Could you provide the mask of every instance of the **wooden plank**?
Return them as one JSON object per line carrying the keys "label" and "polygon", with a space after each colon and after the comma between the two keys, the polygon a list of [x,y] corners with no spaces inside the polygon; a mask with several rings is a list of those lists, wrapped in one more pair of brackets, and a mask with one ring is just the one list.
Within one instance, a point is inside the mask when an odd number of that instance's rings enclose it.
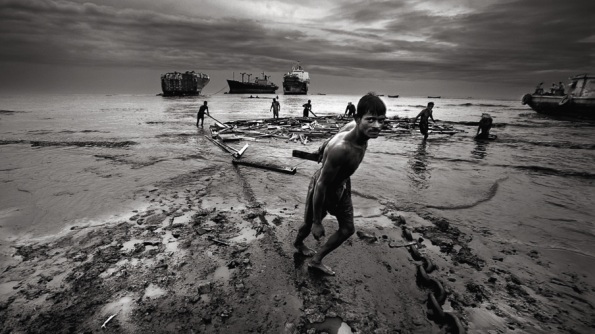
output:
{"label": "wooden plank", "polygon": [[233,154],[231,155],[238,153],[236,152],[231,150],[227,147],[223,146],[222,143],[219,142],[206,135],[205,134],[205,138],[213,143],[228,153]]}
{"label": "wooden plank", "polygon": [[266,162],[257,162],[253,161],[237,160],[235,159],[231,161],[235,165],[240,165],[258,168],[279,172],[287,174],[295,174],[297,171],[297,167],[286,167]]}
{"label": "wooden plank", "polygon": [[318,152],[314,153],[311,153],[298,150],[293,150],[292,152],[292,156],[304,159],[318,162],[319,156]]}

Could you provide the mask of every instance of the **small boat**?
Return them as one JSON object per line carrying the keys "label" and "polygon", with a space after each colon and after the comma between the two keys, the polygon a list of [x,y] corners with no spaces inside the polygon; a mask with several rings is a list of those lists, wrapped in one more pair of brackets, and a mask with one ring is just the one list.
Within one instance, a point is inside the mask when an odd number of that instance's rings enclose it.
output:
{"label": "small boat", "polygon": [[[265,75],[263,71],[263,78],[256,77],[254,81],[250,83],[250,76],[253,74],[241,73],[242,77],[242,81],[232,80],[227,80],[230,89],[229,94],[274,94],[279,87],[275,84],[269,81],[270,76]],[[248,75],[248,80],[244,82],[244,75]]]}
{"label": "small boat", "polygon": [[545,92],[539,87],[533,94],[525,94],[520,101],[524,105],[528,105],[535,111],[539,113],[552,115],[576,117],[587,118],[595,118],[595,75],[581,74],[570,78],[568,91],[564,93],[564,87],[549,92]]}
{"label": "small boat", "polygon": [[441,96],[428,96],[428,98],[441,98]]}
{"label": "small boat", "polygon": [[397,98],[400,96],[398,95],[388,95],[389,98]]}

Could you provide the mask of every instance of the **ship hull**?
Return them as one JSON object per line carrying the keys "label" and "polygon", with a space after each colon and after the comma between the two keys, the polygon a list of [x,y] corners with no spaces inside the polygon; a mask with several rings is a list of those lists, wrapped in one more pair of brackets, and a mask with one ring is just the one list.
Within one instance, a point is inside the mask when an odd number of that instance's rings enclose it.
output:
{"label": "ship hull", "polygon": [[174,76],[171,72],[161,77],[161,83],[163,96],[196,96],[201,94],[203,88],[210,82],[210,78],[205,74],[187,73],[178,73]]}
{"label": "ship hull", "polygon": [[297,80],[285,80],[283,83],[283,89],[284,95],[306,95],[308,94],[309,84],[306,82],[301,81]]}
{"label": "ship hull", "polygon": [[275,92],[278,88],[278,86],[271,83],[266,85],[262,85],[254,83],[243,82],[232,80],[227,80],[229,86],[229,90],[228,94],[275,94]]}
{"label": "ship hull", "polygon": [[568,98],[566,95],[562,96],[536,95],[537,94],[527,94],[522,98],[522,103],[530,106],[535,111],[542,114],[583,118],[595,119],[595,98],[591,97],[576,97]]}

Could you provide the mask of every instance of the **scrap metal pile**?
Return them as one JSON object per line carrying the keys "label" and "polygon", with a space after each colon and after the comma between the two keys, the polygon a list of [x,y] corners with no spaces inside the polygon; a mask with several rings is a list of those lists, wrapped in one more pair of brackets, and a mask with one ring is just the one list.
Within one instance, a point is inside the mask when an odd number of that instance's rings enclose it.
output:
{"label": "scrap metal pile", "polygon": [[[306,117],[284,118],[276,118],[234,121],[223,123],[216,121],[215,125],[211,126],[212,136],[224,142],[244,140],[255,141],[264,138],[275,138],[293,141],[300,141],[304,144],[312,140],[321,139],[327,139],[335,134],[346,124],[353,119],[349,117],[339,116],[324,116],[313,118]],[[410,135],[418,130],[412,124],[413,120],[409,118],[402,118],[396,116],[386,120],[380,135],[389,138],[405,135]],[[431,123],[429,130],[431,134],[445,134],[452,135],[463,131],[450,126],[439,126]]]}
{"label": "scrap metal pile", "polygon": [[[211,116],[207,115],[216,122],[210,127],[211,135],[205,135],[206,139],[210,141],[233,156],[233,165],[242,165],[266,169],[295,175],[297,168],[280,166],[262,161],[252,161],[240,160],[249,145],[245,144],[242,149],[238,150],[225,143],[232,141],[262,141],[269,138],[282,139],[288,141],[300,142],[305,144],[313,140],[324,140],[333,136],[346,124],[353,119],[349,117],[339,116],[327,116],[312,118],[306,117],[284,118],[275,118],[221,122]],[[416,132],[411,118],[401,118],[396,116],[386,120],[380,135],[389,138],[412,134]],[[450,126],[439,126],[434,124],[429,127],[430,133],[452,135],[463,131]],[[311,153],[294,150],[293,156],[316,161],[318,157],[317,153]]]}

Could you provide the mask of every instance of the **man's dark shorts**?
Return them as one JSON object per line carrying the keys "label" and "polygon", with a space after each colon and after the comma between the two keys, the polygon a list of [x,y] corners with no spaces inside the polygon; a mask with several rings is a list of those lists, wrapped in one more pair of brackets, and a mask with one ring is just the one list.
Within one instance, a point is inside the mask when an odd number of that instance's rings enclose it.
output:
{"label": "man's dark shorts", "polygon": [[423,135],[427,135],[428,134],[429,124],[426,122],[420,122],[419,126],[420,130],[420,131]]}
{"label": "man's dark shorts", "polygon": [[[349,222],[353,223],[353,209],[351,197],[351,187],[350,178],[348,178],[334,191],[328,191],[325,197],[325,201],[323,209],[323,218],[328,213],[336,217],[339,222]],[[309,185],[307,199],[307,204],[312,210],[313,192],[314,185],[318,178],[321,172],[320,168],[312,177]]]}

